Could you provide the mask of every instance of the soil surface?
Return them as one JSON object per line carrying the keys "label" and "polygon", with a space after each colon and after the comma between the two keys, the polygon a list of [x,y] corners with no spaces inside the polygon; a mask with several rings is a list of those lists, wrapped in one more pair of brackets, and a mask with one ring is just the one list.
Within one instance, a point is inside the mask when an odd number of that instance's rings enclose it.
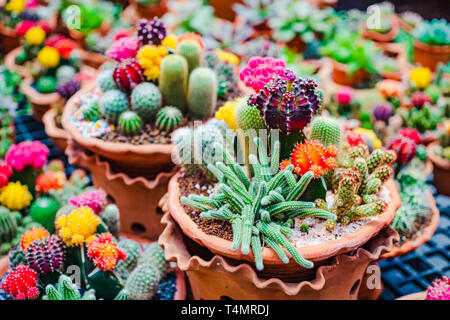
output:
{"label": "soil surface", "polygon": [[399,247],[405,243],[405,242],[414,240],[418,237],[422,235],[423,230],[430,224],[432,215],[432,211],[428,209],[426,213],[426,214],[423,215],[417,218],[413,225],[411,230],[407,232],[403,232],[399,231],[400,239],[400,241],[396,243],[396,246]]}

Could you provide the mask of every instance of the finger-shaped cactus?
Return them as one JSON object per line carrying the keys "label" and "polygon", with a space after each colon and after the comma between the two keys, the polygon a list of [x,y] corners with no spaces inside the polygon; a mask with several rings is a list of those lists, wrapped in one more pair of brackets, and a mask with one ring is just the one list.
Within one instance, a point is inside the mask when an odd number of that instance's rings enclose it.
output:
{"label": "finger-shaped cactus", "polygon": [[125,284],[125,288],[129,293],[129,300],[150,300],[154,295],[157,289],[160,279],[160,274],[156,267],[149,264],[140,264],[133,271],[130,275]]}
{"label": "finger-shaped cactus", "polygon": [[141,264],[148,264],[153,265],[159,272],[162,279],[167,273],[168,271],[168,263],[164,257],[164,250],[156,241],[147,247],[139,259]]}
{"label": "finger-shaped cactus", "polygon": [[187,39],[182,41],[177,45],[176,54],[182,56],[186,59],[188,66],[188,72],[190,75],[193,70],[201,65],[202,59],[202,49],[199,44],[195,41],[191,39]]}
{"label": "finger-shaped cactus", "polygon": [[160,68],[161,68],[160,73],[159,84],[164,103],[166,105],[170,105],[179,108],[182,113],[186,113],[187,109],[187,94],[188,72],[188,66],[185,58],[179,55],[172,54],[167,56],[162,60]]}
{"label": "finger-shaped cactus", "polygon": [[213,70],[205,67],[199,67],[192,71],[189,78],[188,99],[189,115],[194,119],[198,119],[202,120],[211,117],[216,107],[217,99],[217,81],[216,76]]}

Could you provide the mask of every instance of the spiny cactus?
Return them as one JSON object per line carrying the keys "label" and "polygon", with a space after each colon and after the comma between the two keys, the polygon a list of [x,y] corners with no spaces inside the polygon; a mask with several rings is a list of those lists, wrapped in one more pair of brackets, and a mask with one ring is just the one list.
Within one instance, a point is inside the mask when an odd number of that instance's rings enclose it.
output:
{"label": "spiny cactus", "polygon": [[188,72],[188,67],[186,59],[179,55],[173,54],[167,56],[162,60],[160,68],[160,74],[159,85],[163,99],[165,105],[171,105],[177,107],[182,113],[186,113],[187,109],[187,94]]}
{"label": "spiny cactus", "polygon": [[155,125],[157,129],[165,131],[170,132],[177,128],[181,124],[183,117],[182,113],[178,108],[170,106],[166,106],[158,111],[156,118]]}
{"label": "spiny cactus", "polygon": [[118,88],[113,78],[113,75],[114,69],[107,69],[100,71],[97,77],[97,82],[99,86],[103,92],[114,89],[118,89]]}
{"label": "spiny cactus", "polygon": [[139,114],[142,119],[147,120],[155,115],[161,106],[162,100],[161,93],[156,85],[152,83],[146,82],[140,84],[133,89],[131,96],[131,109]]}
{"label": "spiny cactus", "polygon": [[50,197],[43,196],[35,200],[32,204],[30,208],[29,213],[33,220],[34,221],[40,223],[44,227],[51,233],[55,231],[54,222],[56,214],[60,207],[59,203],[57,201]]}
{"label": "spiny cactus", "polygon": [[154,295],[157,289],[160,279],[160,274],[156,267],[149,264],[140,264],[132,271],[130,275],[125,284],[125,289],[128,291],[130,300],[150,300]]}
{"label": "spiny cactus", "polygon": [[88,249],[87,253],[88,257],[92,259],[96,267],[97,267],[104,271],[110,271],[114,269],[119,261],[126,259],[126,253],[117,247],[117,243],[114,242],[111,234],[106,232],[105,233],[101,233],[98,237],[92,240],[88,244]]}
{"label": "spiny cactus", "polygon": [[116,270],[125,281],[128,278],[130,274],[136,267],[138,263],[138,259],[141,253],[140,244],[135,241],[131,239],[120,239],[118,243],[118,247],[126,253],[126,259],[118,262],[116,266]]}
{"label": "spiny cactus", "polygon": [[0,207],[0,246],[1,246],[6,243],[9,243],[16,237],[17,233],[17,223],[13,216],[10,214],[9,210],[4,207]]}
{"label": "spiny cactus", "polygon": [[90,102],[83,103],[81,107],[81,111],[83,115],[83,118],[87,121],[95,121],[102,117],[102,113],[99,106],[99,102],[97,101],[88,101]]}
{"label": "spiny cactus", "polygon": [[107,119],[109,121],[116,124],[118,119],[120,115],[129,108],[128,98],[125,92],[118,90],[110,90],[105,92],[100,99],[99,103],[100,109]]}
{"label": "spiny cactus", "polygon": [[192,71],[189,78],[188,101],[189,113],[192,118],[202,120],[211,117],[213,112],[215,109],[217,101],[217,81],[216,76],[213,70],[208,68],[200,67]]}
{"label": "spiny cactus", "polygon": [[115,66],[113,73],[113,78],[117,86],[121,89],[126,91],[130,91],[134,89],[137,85],[145,81],[144,76],[142,72],[140,64],[134,59],[124,59],[119,63]]}
{"label": "spiny cactus", "polygon": [[329,117],[325,117],[321,116],[322,117],[315,117],[311,123],[311,132],[309,138],[311,140],[317,140],[327,148],[330,144],[335,146],[339,151],[341,142],[341,127],[339,121],[333,118]]}
{"label": "spiny cactus", "polygon": [[8,253],[9,267],[13,269],[19,265],[26,265],[27,261],[25,253],[20,246],[13,247]]}
{"label": "spiny cactus", "polygon": [[15,268],[9,272],[9,273],[3,280],[1,284],[2,291],[3,290],[14,298],[20,300],[27,300],[25,299],[33,300],[37,298],[39,294],[39,290],[37,286],[37,273],[28,267],[24,265],[20,265]]}
{"label": "spiny cactus", "polygon": [[137,27],[138,39],[140,40],[141,44],[145,45],[150,43],[155,45],[159,45],[163,41],[166,36],[166,29],[163,22],[157,17],[155,17],[150,21],[143,19],[139,20],[136,26]]}
{"label": "spiny cactus", "polygon": [[46,94],[55,92],[56,86],[56,79],[52,76],[44,76],[37,80],[36,85],[37,90],[41,93]]}
{"label": "spiny cactus", "polygon": [[60,239],[55,235],[51,235],[50,237],[39,240],[33,241],[27,249],[26,254],[26,258],[29,266],[38,273],[43,274],[56,271],[61,267],[64,261],[65,257],[65,249],[64,245]]}
{"label": "spiny cactus", "polygon": [[246,99],[241,99],[238,103],[236,107],[236,111],[235,115],[238,127],[243,130],[248,130],[253,129],[258,130],[267,128],[265,124],[262,116],[257,108],[247,103]]}
{"label": "spiny cactus", "polygon": [[159,272],[162,279],[168,271],[168,263],[164,257],[164,250],[156,241],[148,246],[141,256],[139,260],[140,263],[153,265]]}
{"label": "spiny cactus", "polygon": [[114,204],[110,204],[108,205],[107,205],[103,212],[100,213],[100,216],[107,227],[110,233],[117,238],[119,236],[120,224],[120,213],[118,207]]}
{"label": "spiny cactus", "polygon": [[69,80],[75,79],[76,73],[77,73],[74,67],[73,67],[69,65],[61,65],[56,71],[56,75],[57,83],[63,83]]}
{"label": "spiny cactus", "polygon": [[258,146],[257,155],[250,155],[249,160],[252,166],[253,175],[247,176],[240,165],[220,145],[216,146],[223,156],[224,162],[218,162],[208,165],[208,169],[216,176],[219,181],[218,191],[208,197],[192,194],[188,197],[181,197],[182,202],[200,211],[203,218],[229,221],[233,228],[233,240],[230,248],[237,250],[240,246],[242,254],[247,255],[251,248],[255,257],[255,267],[259,270],[264,269],[262,254],[262,241],[274,249],[284,263],[289,263],[289,259],[284,252],[282,248],[286,249],[297,263],[306,268],[313,268],[313,263],[303,258],[285,236],[291,234],[292,219],[298,217],[315,216],[333,220],[337,217],[329,212],[315,207],[313,202],[298,201],[313,177],[313,172],[307,172],[298,180],[292,172],[294,165],[289,165],[283,171],[278,170],[280,146],[279,140],[275,143],[270,160],[264,145],[259,138],[255,138],[254,143]]}
{"label": "spiny cactus", "polygon": [[56,285],[47,285],[45,289],[45,294],[42,298],[42,300],[96,300],[95,294],[95,290],[91,289],[84,292],[83,297],[80,293],[78,286],[73,282],[69,276],[63,274],[59,276],[58,281]]}
{"label": "spiny cactus", "polygon": [[122,133],[126,135],[133,135],[138,133],[142,125],[142,121],[138,114],[136,112],[132,111],[125,111],[120,115],[119,120],[119,128]]}
{"label": "spiny cactus", "polygon": [[186,39],[177,44],[176,54],[183,56],[186,60],[188,64],[188,72],[189,74],[196,68],[201,66],[202,62],[202,49],[199,44],[195,41],[190,39]]}

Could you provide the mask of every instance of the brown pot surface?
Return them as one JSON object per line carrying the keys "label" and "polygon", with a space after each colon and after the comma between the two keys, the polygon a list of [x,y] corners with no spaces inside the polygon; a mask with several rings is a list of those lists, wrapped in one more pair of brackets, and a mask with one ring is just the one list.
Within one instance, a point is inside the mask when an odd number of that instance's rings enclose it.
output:
{"label": "brown pot surface", "polygon": [[366,38],[374,41],[381,42],[392,42],[397,36],[400,28],[398,19],[393,15],[388,18],[390,19],[391,24],[391,28],[388,32],[383,34],[378,32],[367,29],[367,27],[365,23],[363,25],[362,35]]}
{"label": "brown pot surface", "polygon": [[97,69],[104,63],[108,61],[108,57],[106,55],[94,52],[90,52],[86,50],[80,50],[81,54],[80,55],[82,61],[89,66],[95,69]]}
{"label": "brown pot surface", "polygon": [[429,45],[419,41],[420,40],[414,40],[414,56],[415,62],[423,66],[423,67],[427,67],[434,71],[436,70],[437,66],[439,62],[445,63],[450,60],[450,45],[443,46]]}
{"label": "brown pot surface", "polygon": [[210,252],[198,255],[192,252],[195,248],[187,248],[190,239],[184,236],[178,225],[167,212],[160,221],[166,226],[159,239],[159,244],[164,247],[166,260],[176,262],[179,268],[187,273],[193,293],[194,299],[217,300],[227,298],[249,300],[263,300],[336,299],[357,299],[364,278],[369,265],[379,258],[381,253],[392,248],[393,242],[399,235],[390,227],[384,229],[363,248],[359,248],[351,255],[344,254],[334,257],[325,265],[319,266],[307,280],[292,281],[292,279],[283,281],[284,272],[282,269],[275,277],[261,278],[250,265],[241,261],[234,262],[219,255],[214,255]]}
{"label": "brown pot surface", "polygon": [[[331,257],[348,252],[360,247],[384,228],[390,224],[398,208],[400,207],[401,201],[393,180],[389,179],[386,185],[390,191],[391,196],[391,200],[386,211],[379,215],[377,219],[367,224],[352,234],[348,235],[337,241],[329,241],[314,245],[297,248],[300,254],[306,259],[316,262],[321,262]],[[178,182],[179,173],[170,180],[167,202],[168,200],[168,208],[171,215],[180,226],[184,233],[193,240],[206,247],[214,253],[236,260],[254,262],[253,254],[245,255],[238,250],[231,250],[231,242],[222,238],[215,236],[206,234],[194,223],[181,206],[180,197],[180,192]],[[271,248],[263,248],[263,259],[264,265],[270,268],[281,268],[287,270],[297,271],[301,268],[292,258],[287,265],[283,263],[276,253]]]}
{"label": "brown pot surface", "polygon": [[9,261],[8,256],[6,256],[0,259],[0,278],[7,272],[9,265]]}
{"label": "brown pot surface", "polygon": [[362,82],[367,78],[368,74],[365,70],[361,69],[357,70],[352,76],[349,76],[347,70],[347,66],[332,59],[332,77],[333,81],[340,85],[349,86],[353,87]]}
{"label": "brown pot surface", "polygon": [[438,146],[438,142],[434,142],[429,144],[427,148],[427,155],[433,164],[433,182],[437,189],[438,193],[443,194],[450,197],[450,161],[440,157],[434,153],[435,147]]}
{"label": "brown pot surface", "polygon": [[58,149],[64,152],[67,146],[67,142],[70,137],[69,133],[65,130],[56,126],[55,117],[56,119],[56,111],[54,108],[50,108],[44,115],[42,119],[45,129],[46,134],[52,139],[52,141]]}
{"label": "brown pot surface", "polygon": [[233,21],[236,15],[235,10],[234,12],[233,5],[236,3],[241,3],[242,5],[243,1],[241,0],[211,0],[209,1],[210,5],[214,8],[214,11],[215,15],[221,18],[229,20],[229,21]]}
{"label": "brown pot surface", "polygon": [[427,196],[430,207],[432,214],[430,222],[422,231],[422,234],[413,240],[408,240],[398,247],[394,247],[392,251],[386,253],[381,256],[381,259],[387,259],[402,256],[416,249],[425,243],[429,241],[435,232],[439,225],[440,219],[440,214],[439,210],[436,205],[434,198],[430,192],[426,191]]}
{"label": "brown pot surface", "polygon": [[107,161],[100,160],[98,155],[95,154],[90,156],[86,154],[85,150],[72,140],[70,140],[66,153],[70,164],[80,166],[88,169],[91,173],[93,183],[96,188],[102,188],[114,202],[118,207],[121,213],[120,217],[121,231],[137,236],[153,240],[157,239],[164,227],[160,224],[161,215],[161,211],[158,205],[160,198],[166,193],[169,180],[175,173],[176,168],[169,172],[160,172],[153,180],[149,180],[143,177],[132,178],[126,174],[113,172],[110,165]]}
{"label": "brown pot surface", "polygon": [[9,70],[18,72],[20,74],[25,78],[29,79],[31,77],[29,72],[27,68],[25,66],[17,65],[16,62],[16,57],[22,52],[23,48],[24,47],[17,47],[11,51],[5,56],[4,60],[4,64]]}
{"label": "brown pot surface", "polygon": [[421,291],[423,292],[419,292],[403,296],[396,299],[397,300],[425,300],[427,296],[427,291]]}
{"label": "brown pot surface", "polygon": [[167,171],[172,168],[172,163],[171,156],[174,146],[170,144],[155,144],[135,145],[127,143],[107,142],[100,139],[83,136],[70,121],[72,115],[76,107],[76,102],[80,97],[93,89],[96,84],[92,83],[90,86],[83,89],[78,92],[67,101],[62,117],[62,125],[76,142],[84,148],[103,157],[112,162],[114,167],[120,170],[131,174],[151,176],[158,172]]}

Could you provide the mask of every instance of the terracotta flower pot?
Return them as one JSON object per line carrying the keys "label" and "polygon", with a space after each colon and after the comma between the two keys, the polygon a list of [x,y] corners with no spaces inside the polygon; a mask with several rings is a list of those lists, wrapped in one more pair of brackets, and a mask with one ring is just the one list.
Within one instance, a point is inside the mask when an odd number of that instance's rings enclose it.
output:
{"label": "terracotta flower pot", "polygon": [[322,9],[322,8],[331,7],[335,7],[338,1],[339,0],[309,0],[309,3],[318,7]]}
{"label": "terracotta flower pot", "polygon": [[108,57],[106,55],[99,53],[95,52],[91,52],[87,50],[81,50],[80,53],[80,57],[83,62],[87,65],[95,69],[97,69],[103,64],[108,61]]}
{"label": "terracotta flower pot", "polygon": [[[386,185],[390,192],[391,200],[385,212],[379,215],[377,219],[368,223],[353,233],[335,241],[328,241],[313,245],[305,246],[297,248],[300,253],[305,259],[313,261],[317,265],[322,264],[332,257],[349,252],[358,248],[376,235],[382,229],[390,224],[397,210],[400,206],[401,202],[398,192],[392,179],[387,181]],[[180,200],[180,191],[178,181],[179,173],[170,180],[167,198],[167,205],[168,211],[181,228],[184,234],[201,245],[206,247],[212,252],[221,256],[238,261],[254,262],[254,258],[253,254],[246,255],[242,254],[240,250],[231,250],[231,241],[216,236],[205,234],[183,209]],[[264,275],[265,277],[280,276],[290,279],[295,279],[311,272],[311,270],[304,269],[291,258],[288,264],[284,264],[276,253],[271,248],[264,248],[262,253],[263,257],[264,269],[260,274]]]}
{"label": "terracotta flower pot", "polygon": [[65,106],[62,118],[62,125],[69,133],[74,140],[76,142],[84,148],[106,159],[114,170],[125,173],[131,176],[139,176],[154,177],[157,173],[170,171],[173,166],[171,158],[171,154],[174,146],[169,144],[155,144],[135,145],[127,143],[110,142],[106,142],[100,139],[83,136],[70,121],[73,113],[77,107],[76,103],[81,95],[88,93],[96,84],[94,83],[80,91],[69,99]]}
{"label": "terracotta flower pot", "polygon": [[400,28],[398,19],[393,15],[389,17],[389,20],[391,24],[391,28],[388,32],[384,33],[381,33],[371,30],[368,29],[365,23],[363,23],[362,32],[363,37],[374,41],[381,42],[390,42],[394,41],[398,34]]}
{"label": "terracotta flower pot", "polygon": [[450,161],[447,160],[436,155],[434,151],[438,144],[439,143],[435,142],[430,144],[427,148],[427,154],[428,158],[432,161],[433,165],[433,182],[439,194],[444,194],[442,195],[450,196]]}
{"label": "terracotta flower pot", "polygon": [[160,4],[154,5],[144,5],[140,4],[135,0],[133,0],[124,10],[122,14],[125,20],[126,20],[133,25],[137,23],[139,19],[144,18],[151,20],[154,16],[161,17],[168,11],[167,0],[161,0]]}
{"label": "terracotta flower pot", "polygon": [[0,24],[0,43],[2,44],[0,47],[0,52],[1,54],[5,54],[16,48],[20,46],[20,38],[16,36],[15,30],[7,27],[3,26],[3,24]]}
{"label": "terracotta flower pot", "polygon": [[91,174],[94,186],[103,189],[119,208],[120,214],[121,231],[134,235],[154,240],[158,238],[164,227],[160,223],[161,215],[161,211],[158,205],[159,200],[167,191],[167,186],[170,179],[176,171],[164,172],[160,173],[151,181],[143,177],[132,178],[123,173],[116,173],[112,171],[109,162],[100,160],[99,155],[87,155],[85,150],[71,140],[66,151],[70,164],[80,166],[88,169]]}
{"label": "terracotta flower pot", "polygon": [[287,46],[294,51],[298,53],[303,53],[306,49],[307,45],[299,35],[296,35],[293,39],[288,42],[287,41]]}
{"label": "terracotta flower pot", "polygon": [[436,70],[438,63],[442,62],[443,64],[447,63],[450,59],[450,45],[441,46],[433,45],[429,45],[422,42],[418,40],[414,40],[414,59],[415,63],[422,65],[423,67],[427,67],[434,71]]}
{"label": "terracotta flower pot", "polygon": [[44,115],[42,119],[45,129],[46,134],[50,137],[53,143],[57,148],[63,152],[66,149],[68,140],[70,136],[67,131],[61,128],[57,127],[56,122],[56,111],[54,108],[50,108]]}
{"label": "terracotta flower pot", "polygon": [[439,224],[440,218],[440,214],[439,210],[436,205],[434,198],[430,192],[426,191],[427,196],[432,216],[430,221],[428,225],[422,230],[421,235],[413,240],[408,240],[404,242],[401,246],[394,247],[391,251],[386,253],[381,256],[381,259],[385,259],[397,257],[402,256],[416,249],[425,243],[429,241],[435,232]]}
{"label": "terracotta flower pot", "polygon": [[353,254],[341,254],[330,259],[321,266],[317,267],[307,279],[298,280],[290,279],[280,279],[284,271],[280,270],[276,277],[264,277],[257,273],[249,264],[227,258],[213,253],[184,235],[178,224],[172,218],[168,212],[162,217],[162,222],[166,227],[159,239],[159,244],[164,247],[166,260],[176,262],[179,268],[186,272],[191,286],[194,299],[215,300],[229,299],[244,300],[305,300],[357,299],[368,267],[374,261],[386,250],[390,249],[394,240],[399,235],[390,227],[384,229],[361,248],[356,249]]}
{"label": "terracotta flower pot", "polygon": [[23,48],[24,47],[17,47],[11,51],[5,56],[4,60],[4,64],[9,70],[14,71],[26,78],[30,78],[31,76],[28,69],[24,66],[16,64],[16,59],[18,55],[22,52]]}
{"label": "terracotta flower pot", "polygon": [[332,77],[333,81],[340,85],[353,87],[361,83],[368,77],[368,72],[362,69],[357,70],[353,75],[349,75],[347,70],[347,66],[332,59]]}
{"label": "terracotta flower pot", "polygon": [[233,5],[236,3],[241,3],[242,5],[243,1],[241,0],[210,0],[209,3],[214,9],[214,11],[215,15],[221,18],[233,21],[236,15],[235,10],[234,12]]}

